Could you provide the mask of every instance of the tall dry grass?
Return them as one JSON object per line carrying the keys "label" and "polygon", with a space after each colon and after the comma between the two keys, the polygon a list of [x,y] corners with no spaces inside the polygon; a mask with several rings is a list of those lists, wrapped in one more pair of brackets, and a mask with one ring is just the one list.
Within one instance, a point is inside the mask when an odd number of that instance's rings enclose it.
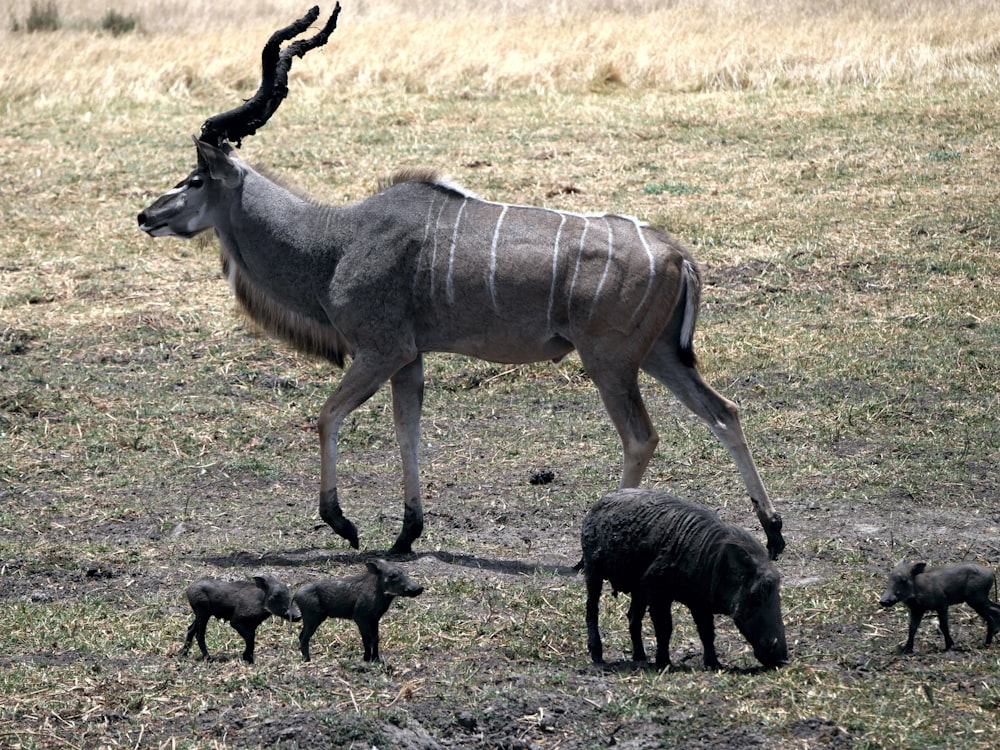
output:
{"label": "tall dry grass", "polygon": [[[986,0],[838,1],[812,0],[612,0],[608,2],[557,0],[438,0],[416,4],[393,0],[345,0],[338,32],[323,53],[296,64],[295,85],[329,91],[389,85],[421,93],[466,86],[483,91],[624,85],[686,91],[798,86],[970,83],[993,88],[1000,80],[1000,4]],[[0,73],[0,104],[23,100],[87,102],[91,107],[121,97],[144,101],[220,89],[245,91],[256,84],[259,47],[274,28],[301,14],[309,3],[278,0],[242,3],[240,13],[220,16],[217,3],[199,0],[177,2],[121,0],[112,7],[139,20],[142,32],[116,37],[97,30],[108,0],[84,0],[60,5],[61,32],[45,34],[14,33],[8,23],[0,32],[7,60]],[[31,5],[28,0],[7,3],[11,21],[25,18]]]}

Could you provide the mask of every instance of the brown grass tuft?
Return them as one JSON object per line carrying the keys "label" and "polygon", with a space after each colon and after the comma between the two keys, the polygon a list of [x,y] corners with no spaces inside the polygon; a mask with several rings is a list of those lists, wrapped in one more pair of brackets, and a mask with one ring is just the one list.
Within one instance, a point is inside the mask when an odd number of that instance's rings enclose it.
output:
{"label": "brown grass tuft", "polygon": [[[441,170],[484,197],[584,212],[618,210],[664,226],[690,246],[706,272],[697,346],[706,378],[739,403],[760,470],[784,516],[790,546],[780,562],[792,664],[776,673],[703,672],[691,617],[675,607],[674,673],[588,667],[581,581],[564,570],[579,559],[578,525],[587,507],[616,482],[621,456],[617,437],[575,356],[555,365],[507,366],[429,355],[421,448],[427,529],[407,567],[428,589],[383,619],[384,666],[363,666],[351,623],[324,624],[312,664],[299,662],[294,631],[270,620],[259,629],[259,664],[242,666],[233,630],[213,622],[212,646],[230,659],[205,664],[175,655],[190,616],[182,586],[205,573],[233,577],[276,567],[290,583],[350,572],[393,541],[400,525],[399,464],[387,388],[353,413],[342,429],[340,478],[345,508],[362,530],[362,556],[315,525],[318,465],[315,418],[339,374],[247,330],[219,273],[216,241],[153,240],[137,232],[136,212],[187,173],[195,156],[189,138],[204,119],[253,93],[261,41],[305,8],[289,1],[251,0],[227,16],[209,1],[114,3],[123,14],[138,14],[142,31],[113,37],[86,23],[106,12],[106,0],[62,4],[63,30],[43,37],[0,30],[5,57],[0,79],[0,579],[0,745],[7,747],[386,747],[418,744],[421,729],[442,746],[601,748],[605,746],[993,748],[1000,700],[998,646],[981,647],[983,626],[967,608],[952,609],[958,649],[945,654],[931,622],[921,628],[914,656],[899,656],[906,614],[876,607],[885,572],[899,556],[999,563],[1000,216],[997,209],[998,13],[995,2],[821,0],[512,0],[344,1],[343,25],[327,47],[294,64],[289,101],[243,151],[319,199],[337,203],[367,196],[377,175],[420,166]],[[642,382],[661,440],[645,482],[716,507],[725,518],[758,530],[729,455],[662,387]],[[604,597],[602,616],[609,659],[621,659],[627,645],[626,598]],[[723,663],[747,669],[754,659],[731,623],[718,619]],[[23,18],[30,3],[9,4]]]}
{"label": "brown grass tuft", "polygon": [[[412,92],[432,92],[459,84],[490,91],[622,85],[680,90],[757,89],[778,85],[806,85],[973,82],[995,86],[1000,73],[986,62],[995,59],[1000,10],[995,3],[922,0],[910,3],[819,3],[812,0],[734,4],[720,0],[621,3],[611,12],[601,4],[544,6],[530,1],[513,5],[496,1],[471,8],[462,2],[440,3],[418,13],[410,4],[383,3],[375,8],[346,6],[337,33],[322,54],[296,64],[295,86],[317,92],[347,92],[391,84]],[[249,3],[247,13],[221,16],[197,1],[152,6],[126,0],[118,11],[136,20],[145,33],[116,36],[88,31],[84,19],[99,19],[105,4],[82,2],[63,10],[65,34],[47,37],[45,55],[38,54],[38,39],[8,30],[0,31],[10,62],[0,87],[0,100],[27,98],[43,103],[66,99],[99,104],[121,95],[149,104],[162,98],[245,91],[256,83],[257,47],[276,25],[300,14],[298,3]],[[26,12],[22,3],[13,3],[13,17]],[[385,44],[386,28],[392,28],[393,43]]]}

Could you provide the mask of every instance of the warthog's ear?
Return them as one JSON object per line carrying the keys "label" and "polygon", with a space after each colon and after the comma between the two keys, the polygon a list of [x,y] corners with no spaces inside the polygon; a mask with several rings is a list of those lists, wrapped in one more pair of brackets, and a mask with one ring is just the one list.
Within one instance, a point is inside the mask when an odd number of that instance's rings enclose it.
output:
{"label": "warthog's ear", "polygon": [[924,572],[926,567],[926,562],[920,562],[918,563],[914,563],[911,569],[911,573],[915,576],[920,574]]}
{"label": "warthog's ear", "polygon": [[366,567],[372,574],[379,575],[382,571],[382,565],[384,565],[384,561],[380,560],[370,561],[366,563]]}
{"label": "warthog's ear", "polygon": [[736,597],[733,614],[734,618],[750,618],[767,603],[779,596],[780,576],[775,570],[764,569],[751,575],[744,579],[742,593]]}
{"label": "warthog's ear", "polygon": [[756,577],[752,584],[748,598],[748,602],[754,605],[758,605],[774,594],[778,589],[780,578],[770,572],[766,572]]}

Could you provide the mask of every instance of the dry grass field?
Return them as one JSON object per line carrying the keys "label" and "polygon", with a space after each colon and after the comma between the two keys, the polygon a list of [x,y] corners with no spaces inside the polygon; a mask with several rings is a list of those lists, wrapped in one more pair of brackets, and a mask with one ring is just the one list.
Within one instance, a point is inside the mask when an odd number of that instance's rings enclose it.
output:
{"label": "dry grass field", "polygon": [[[619,441],[575,355],[557,365],[511,366],[429,355],[421,450],[427,528],[414,553],[399,560],[427,591],[393,607],[383,621],[383,665],[363,665],[360,639],[349,623],[325,623],[313,639],[313,662],[301,663],[293,629],[270,620],[258,630],[258,663],[242,665],[238,637],[222,623],[209,626],[210,662],[177,655],[190,617],[183,586],[204,574],[236,579],[269,569],[291,584],[352,571],[391,545],[401,520],[400,472],[387,389],[355,412],[341,433],[341,494],[362,535],[359,554],[319,523],[316,415],[340,374],[255,333],[238,313],[218,267],[215,238],[153,240],[137,231],[136,213],[187,174],[195,159],[190,137],[206,118],[253,94],[263,40],[307,8],[293,3],[252,0],[224,17],[217,3],[89,0],[57,4],[58,29],[27,33],[33,3],[16,0],[0,22],[0,405],[0,746],[15,748],[602,748],[995,748],[1000,711],[1000,645],[983,647],[984,624],[963,606],[952,610],[957,649],[946,653],[931,616],[920,629],[914,655],[900,655],[907,615],[876,606],[886,573],[901,556],[938,563],[967,559],[1000,568],[1000,194],[1000,5],[984,1],[483,0],[347,1],[331,43],[294,64],[289,100],[240,153],[324,202],[360,200],[399,166],[431,166],[489,199],[640,216],[679,237],[703,266],[706,283],[696,345],[706,379],[739,404],[759,468],[784,519],[788,549],[779,562],[791,664],[763,673],[730,621],[718,618],[721,673],[700,670],[700,645],[689,616],[675,608],[674,670],[660,674],[628,663],[624,598],[605,597],[601,617],[610,669],[592,669],[586,651],[582,580],[569,569],[579,558],[579,525],[587,508],[618,480]],[[714,506],[724,518],[760,534],[729,455],[662,387],[642,382],[662,441],[644,482]],[[116,36],[102,23],[110,7],[138,25]],[[553,471],[552,484],[529,484],[537,470]]]}

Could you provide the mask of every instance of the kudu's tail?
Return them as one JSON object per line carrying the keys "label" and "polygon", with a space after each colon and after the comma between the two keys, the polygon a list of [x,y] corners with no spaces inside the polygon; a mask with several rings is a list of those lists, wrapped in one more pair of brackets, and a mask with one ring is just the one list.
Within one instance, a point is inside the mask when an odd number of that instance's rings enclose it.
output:
{"label": "kudu's tail", "polygon": [[677,306],[683,310],[678,348],[678,355],[682,363],[693,368],[696,364],[696,358],[693,347],[693,337],[700,305],[701,285],[700,271],[686,258],[682,261],[681,276],[681,290],[684,298]]}

